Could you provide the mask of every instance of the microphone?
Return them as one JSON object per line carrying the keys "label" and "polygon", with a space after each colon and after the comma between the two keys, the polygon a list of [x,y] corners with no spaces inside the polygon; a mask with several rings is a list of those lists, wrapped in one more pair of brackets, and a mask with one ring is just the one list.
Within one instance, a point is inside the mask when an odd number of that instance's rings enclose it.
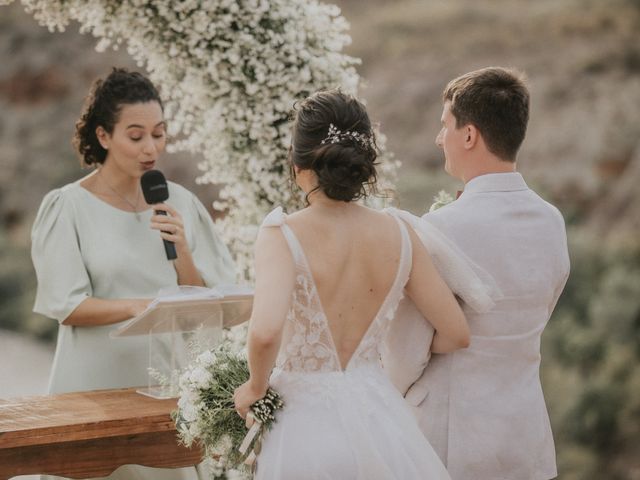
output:
{"label": "microphone", "polygon": [[[141,186],[144,198],[147,203],[152,205],[166,201],[169,197],[168,186],[164,175],[158,170],[149,170],[142,175],[141,180]],[[166,255],[168,260],[176,260],[177,254],[174,242],[164,239],[163,240]],[[166,211],[156,210],[155,213],[161,215],[167,215]]]}

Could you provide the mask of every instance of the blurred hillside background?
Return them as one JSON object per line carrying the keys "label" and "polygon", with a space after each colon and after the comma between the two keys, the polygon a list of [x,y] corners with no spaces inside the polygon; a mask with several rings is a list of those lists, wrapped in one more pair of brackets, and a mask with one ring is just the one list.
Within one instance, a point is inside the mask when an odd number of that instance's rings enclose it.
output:
{"label": "blurred hillside background", "polygon": [[[528,73],[532,97],[531,121],[518,165],[531,187],[562,210],[568,226],[573,269],[566,289],[543,337],[543,382],[557,444],[560,479],[640,480],[640,187],[640,0],[337,0],[352,27],[353,43],[348,52],[364,61],[359,71],[367,83],[360,93],[388,137],[388,146],[403,163],[397,185],[398,206],[422,214],[438,189],[453,191],[461,187],[442,173],[443,158],[433,141],[439,129],[442,89],[451,78],[468,71],[490,65],[514,66]],[[31,313],[36,282],[29,255],[29,231],[44,193],[85,175],[71,148],[70,140],[83,99],[94,77],[106,74],[112,65],[136,67],[124,51],[94,52],[94,39],[71,28],[64,33],[49,34],[16,4],[0,8],[0,397],[43,391],[52,353],[57,323]],[[166,155],[160,166],[169,177],[193,190],[209,205],[217,192],[212,185],[196,185],[197,159],[182,155]]]}

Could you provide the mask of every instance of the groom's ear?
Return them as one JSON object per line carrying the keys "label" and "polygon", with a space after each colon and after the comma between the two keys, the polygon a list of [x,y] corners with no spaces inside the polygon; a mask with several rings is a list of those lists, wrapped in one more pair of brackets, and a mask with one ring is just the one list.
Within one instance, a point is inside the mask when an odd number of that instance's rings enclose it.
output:
{"label": "groom's ear", "polygon": [[464,127],[465,133],[464,144],[464,148],[468,150],[472,149],[476,144],[478,140],[479,132],[477,128],[472,124],[468,124]]}

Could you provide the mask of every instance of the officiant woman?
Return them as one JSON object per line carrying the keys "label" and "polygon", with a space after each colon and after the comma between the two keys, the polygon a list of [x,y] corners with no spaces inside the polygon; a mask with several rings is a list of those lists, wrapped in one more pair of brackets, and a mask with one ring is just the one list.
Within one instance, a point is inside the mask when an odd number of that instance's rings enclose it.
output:
{"label": "officiant woman", "polygon": [[[32,256],[38,282],[34,311],[60,322],[56,351],[49,383],[49,394],[77,391],[143,386],[147,384],[148,349],[146,336],[111,339],[108,334],[122,322],[142,312],[161,288],[179,285],[213,286],[235,282],[234,265],[227,248],[219,238],[209,214],[199,200],[182,186],[169,182],[169,200],[152,208],[145,202],[140,185],[141,175],[154,167],[166,146],[166,130],[162,102],[154,85],[142,74],[115,68],[106,78],[95,80],[77,124],[73,142],[83,164],[94,169],[86,177],[48,193],[43,200],[32,230]],[[167,470],[144,469],[154,473],[141,477],[138,470],[109,478],[198,478],[180,473],[190,469]],[[176,243],[177,260],[167,261],[162,238]],[[167,216],[155,215],[155,209],[167,211]]]}
{"label": "officiant woman", "polygon": [[[141,313],[160,288],[178,285],[212,286],[234,282],[234,266],[226,246],[220,241],[208,212],[193,193],[169,181],[169,198],[166,204],[155,205],[155,209],[167,211],[167,216],[156,215],[142,195],[140,181],[142,174],[154,168],[166,146],[166,130],[161,99],[154,85],[141,74],[116,68],[104,79],[98,79],[93,85],[76,126],[73,142],[83,164],[94,170],[83,178],[46,194],[32,230],[32,256],[38,281],[35,311],[60,322],[57,350],[49,388],[50,393],[146,385],[148,360],[145,337],[110,339],[109,332],[121,322]],[[175,261],[167,261],[162,238],[175,242],[178,257]]]}

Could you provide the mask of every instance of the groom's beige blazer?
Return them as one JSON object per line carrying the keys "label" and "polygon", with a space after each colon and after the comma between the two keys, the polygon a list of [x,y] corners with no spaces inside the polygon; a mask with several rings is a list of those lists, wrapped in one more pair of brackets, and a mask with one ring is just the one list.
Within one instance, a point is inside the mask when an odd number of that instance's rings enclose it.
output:
{"label": "groom's beige blazer", "polygon": [[469,181],[458,200],[423,217],[424,221],[435,226],[478,266],[493,276],[503,296],[490,311],[480,314],[463,305],[471,330],[471,342],[468,348],[448,354],[434,354],[420,377],[408,390],[406,398],[413,407],[421,428],[446,466],[453,480],[546,480],[557,476],[554,443],[539,377],[541,336],[566,282],[569,272],[569,260],[564,221],[558,210],[530,190],[519,173],[500,173],[480,176]]}

